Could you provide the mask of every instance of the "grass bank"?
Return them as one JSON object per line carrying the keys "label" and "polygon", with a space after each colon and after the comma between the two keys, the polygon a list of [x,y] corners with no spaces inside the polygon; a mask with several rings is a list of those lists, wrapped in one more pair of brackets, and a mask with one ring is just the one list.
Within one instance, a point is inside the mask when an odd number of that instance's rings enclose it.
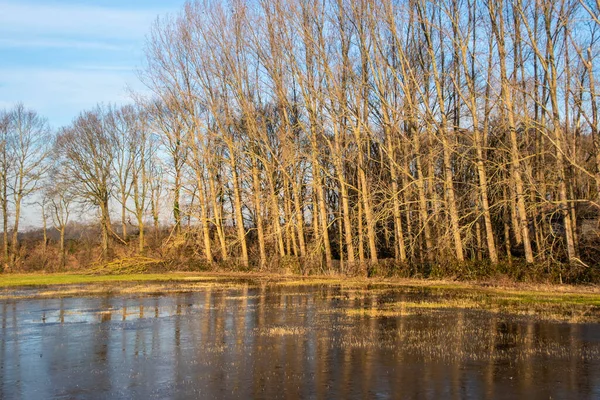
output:
{"label": "grass bank", "polygon": [[[6,274],[0,275],[0,301],[26,299],[116,295],[162,295],[193,292],[201,290],[233,290],[251,287],[273,287],[282,294],[304,292],[308,285],[347,304],[346,311],[350,316],[362,316],[375,318],[394,317],[452,310],[477,310],[493,313],[498,313],[531,319],[578,323],[591,322],[600,322],[600,287],[590,285],[586,286],[525,284],[521,283],[501,284],[486,282],[463,282],[444,280],[393,278],[350,278],[343,276],[307,276],[238,272],[172,272],[166,273],[99,274],[85,273],[52,273]],[[375,297],[387,298],[390,293],[401,293],[407,297],[401,302],[373,301]]]}
{"label": "grass bank", "polygon": [[[196,278],[201,279],[205,279],[197,274],[183,273],[125,274],[96,275],[90,274],[56,273],[25,273],[23,274],[4,274],[0,275],[0,288],[8,288],[37,286],[60,285],[75,285],[99,283],[141,282],[163,282],[177,280],[187,280]],[[85,287],[81,290],[85,293]]]}
{"label": "grass bank", "polygon": [[[235,272],[172,272],[166,273],[99,274],[45,273],[17,274],[0,274],[0,301],[26,299],[113,295],[160,295],[191,292],[202,290],[233,290],[250,287],[277,287],[280,293],[304,292],[307,286],[311,286],[330,296],[348,304],[346,310],[350,316],[391,317],[452,310],[480,310],[492,313],[503,313],[521,317],[562,322],[600,322],[600,287],[591,285],[548,285],[515,283],[502,285],[492,282],[460,282],[456,281],[396,278],[350,278],[342,276],[304,276],[261,273]],[[401,293],[407,297],[400,302],[372,301],[376,297],[387,298],[389,293]]]}
{"label": "grass bank", "polygon": [[204,282],[208,281],[224,283],[236,281],[277,284],[284,286],[317,285],[337,285],[373,288],[382,287],[419,287],[444,290],[454,290],[468,292],[478,292],[501,296],[514,295],[527,302],[545,301],[544,302],[565,300],[596,305],[600,305],[600,285],[563,285],[518,283],[470,282],[447,280],[397,278],[367,278],[323,275],[303,276],[266,273],[238,272],[167,272],[158,273],[106,274],[72,273],[12,273],[0,274],[0,288],[5,290],[32,287],[44,287],[60,285],[80,285],[82,294],[93,287],[93,284],[118,284],[185,283]]}

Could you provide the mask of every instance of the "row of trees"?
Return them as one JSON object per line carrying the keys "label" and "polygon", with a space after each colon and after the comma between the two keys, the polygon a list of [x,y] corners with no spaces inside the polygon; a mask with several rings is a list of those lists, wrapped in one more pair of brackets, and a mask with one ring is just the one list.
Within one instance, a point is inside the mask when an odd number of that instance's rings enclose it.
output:
{"label": "row of trees", "polygon": [[180,127],[174,141],[185,143],[189,167],[196,179],[199,196],[197,220],[202,231],[206,259],[230,254],[224,240],[213,247],[213,231],[222,239],[226,217],[236,226],[237,255],[245,265],[249,262],[248,231],[254,231],[261,265],[272,256],[319,254],[330,269],[335,259],[350,265],[392,256],[401,262],[421,262],[448,259],[484,258],[494,263],[518,253],[529,263],[554,259],[581,262],[577,210],[580,203],[597,206],[599,188],[598,113],[595,75],[598,65],[598,3],[575,0],[550,1],[388,0],[296,2],[284,1],[189,2],[179,16],[157,22],[150,38],[144,80]]}
{"label": "row of trees", "polygon": [[[529,263],[566,262],[571,265],[589,265],[597,240],[581,231],[581,218],[598,215],[600,188],[597,75],[600,2],[596,0],[441,0],[388,0],[256,1],[230,0],[187,3],[179,15],[158,20],[148,38],[146,63],[139,76],[153,94],[130,107],[101,107],[83,114],[57,134],[49,176],[69,188],[50,197],[65,216],[74,200],[99,209],[103,254],[110,257],[110,241],[129,243],[128,228],[134,225],[139,252],[145,252],[145,222],[151,219],[157,232],[162,192],[168,197],[173,221],[171,236],[191,237],[196,254],[210,263],[216,260],[261,266],[290,257],[321,263],[327,270],[353,271],[384,258],[415,266],[480,259],[494,265],[518,257]],[[115,233],[110,216],[119,207],[121,230]]]}
{"label": "row of trees", "polygon": [[[29,219],[41,216],[43,237],[42,244],[44,252],[48,241],[48,223],[58,234],[58,246],[62,267],[66,264],[65,239],[68,227],[74,213],[86,220],[99,216],[101,236],[101,253],[104,259],[112,257],[109,244],[114,240],[128,245],[128,227],[135,226],[139,252],[143,252],[145,245],[145,221],[151,216],[157,231],[163,182],[159,172],[158,144],[156,136],[151,134],[145,111],[136,106],[98,106],[93,110],[84,112],[69,125],[56,132],[51,131],[46,120],[37,113],[19,104],[12,109],[0,111],[0,133],[2,137],[0,152],[0,202],[3,219],[3,267],[18,267],[23,260],[19,238],[19,224],[23,217],[23,209],[29,212]],[[117,234],[110,219],[118,207],[121,218],[121,229]],[[131,222],[131,216],[135,217],[135,223]]]}

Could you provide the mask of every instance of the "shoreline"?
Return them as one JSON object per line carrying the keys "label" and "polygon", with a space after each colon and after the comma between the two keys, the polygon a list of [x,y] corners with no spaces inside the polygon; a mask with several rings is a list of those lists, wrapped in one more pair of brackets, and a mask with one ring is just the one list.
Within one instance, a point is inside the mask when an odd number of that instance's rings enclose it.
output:
{"label": "shoreline", "polygon": [[87,287],[96,284],[159,284],[172,283],[177,284],[186,283],[190,284],[211,282],[226,284],[236,280],[241,280],[288,285],[330,285],[363,286],[406,287],[417,287],[454,290],[469,290],[485,292],[535,294],[561,296],[586,296],[597,297],[600,301],[600,286],[591,284],[572,285],[566,284],[533,283],[517,282],[464,281],[445,279],[392,278],[370,277],[349,277],[342,275],[312,275],[306,276],[290,274],[282,274],[263,272],[237,272],[233,271],[221,272],[176,272],[154,273],[110,274],[96,274],[83,272],[79,273],[66,272],[62,273],[8,273],[0,274],[0,290],[44,288],[79,285],[82,289],[82,294],[85,294]]}
{"label": "shoreline", "polygon": [[[396,278],[353,278],[325,275],[305,276],[252,272],[171,272],[160,274],[97,275],[64,273],[6,274],[0,275],[0,302],[15,302],[19,301],[110,296],[168,296],[205,291],[245,291],[249,288],[274,288],[283,292],[297,287],[302,292],[326,286],[339,290],[325,291],[327,295],[346,301],[362,298],[358,303],[347,303],[349,315],[373,317],[398,317],[416,313],[439,312],[450,310],[477,311],[536,321],[550,321],[560,323],[600,323],[600,286],[581,286],[515,283],[507,284],[495,284],[488,282],[461,282],[457,281]],[[364,301],[388,291],[400,291],[417,300],[366,307]]]}

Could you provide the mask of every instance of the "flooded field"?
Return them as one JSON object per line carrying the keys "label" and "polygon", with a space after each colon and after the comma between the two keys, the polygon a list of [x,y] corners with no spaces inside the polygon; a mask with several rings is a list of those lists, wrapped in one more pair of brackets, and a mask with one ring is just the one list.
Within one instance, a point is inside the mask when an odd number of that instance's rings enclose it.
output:
{"label": "flooded field", "polygon": [[237,284],[210,284],[186,293],[151,294],[129,293],[107,294],[90,297],[0,299],[0,399],[208,398],[478,398],[578,398],[600,398],[600,325],[587,321],[572,323],[540,318],[524,309],[512,313],[490,307],[482,310],[476,298],[451,296],[446,292],[428,288],[384,288],[345,287],[338,284],[306,285]]}

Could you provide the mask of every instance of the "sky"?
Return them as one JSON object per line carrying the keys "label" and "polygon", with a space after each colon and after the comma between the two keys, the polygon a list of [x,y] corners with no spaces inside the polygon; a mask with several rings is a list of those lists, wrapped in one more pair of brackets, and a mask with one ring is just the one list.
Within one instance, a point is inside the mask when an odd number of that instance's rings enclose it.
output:
{"label": "sky", "polygon": [[91,108],[99,102],[120,104],[128,102],[130,90],[143,91],[144,87],[137,77],[136,71],[143,63],[145,39],[158,16],[177,13],[184,4],[184,0],[115,0],[84,1],[64,0],[0,0],[0,109],[9,108],[19,102],[45,116],[53,128],[69,124],[81,111]]}
{"label": "sky", "polygon": [[[64,0],[0,0],[0,109],[9,108],[20,102],[47,118],[51,127],[56,129],[68,124],[82,111],[92,108],[98,103],[112,103],[121,104],[130,102],[130,89],[143,92],[145,88],[138,78],[136,72],[143,63],[145,39],[157,17],[177,13],[183,6],[185,0],[110,0],[86,1]],[[20,229],[27,229],[41,226],[41,217],[36,207],[26,205]]]}

